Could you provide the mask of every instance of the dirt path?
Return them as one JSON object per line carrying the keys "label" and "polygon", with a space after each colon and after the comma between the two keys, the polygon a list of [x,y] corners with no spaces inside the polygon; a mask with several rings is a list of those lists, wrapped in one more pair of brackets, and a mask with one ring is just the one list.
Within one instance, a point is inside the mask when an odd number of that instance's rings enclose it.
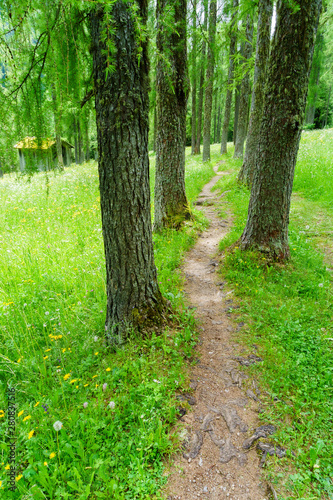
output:
{"label": "dirt path", "polygon": [[[221,200],[211,189],[223,173],[218,173],[215,166],[216,176],[205,186],[198,199],[199,207],[211,222],[209,229],[202,233],[196,244],[188,254],[183,267],[186,278],[185,289],[190,304],[196,307],[196,315],[202,326],[201,344],[197,349],[200,360],[198,364],[191,368],[191,386],[194,390],[189,402],[192,406],[192,412],[188,412],[182,419],[184,429],[185,449],[183,456],[178,456],[172,468],[166,491],[168,500],[216,499],[239,500],[259,500],[268,499],[267,486],[261,479],[259,463],[260,459],[255,449],[256,442],[248,449],[244,448],[244,441],[251,436],[260,425],[258,418],[259,391],[246,376],[246,369],[241,369],[241,364],[256,362],[256,356],[245,358],[240,346],[232,341],[232,333],[235,329],[228,316],[231,307],[235,306],[232,291],[225,290],[224,283],[220,283],[216,271],[219,259],[216,255],[220,239],[227,234],[231,221],[219,219],[217,213]],[[237,361],[236,356],[244,356]]]}

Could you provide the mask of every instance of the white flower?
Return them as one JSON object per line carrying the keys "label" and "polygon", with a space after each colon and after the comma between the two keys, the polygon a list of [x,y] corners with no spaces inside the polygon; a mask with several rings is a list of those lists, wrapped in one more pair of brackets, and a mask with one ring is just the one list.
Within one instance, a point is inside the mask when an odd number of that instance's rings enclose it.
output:
{"label": "white flower", "polygon": [[160,384],[161,382],[155,379],[153,379],[154,382]]}
{"label": "white flower", "polygon": [[115,403],[116,402],[110,401],[108,405],[109,408],[114,409],[115,407]]}
{"label": "white flower", "polygon": [[305,228],[308,230],[310,227],[308,224]]}
{"label": "white flower", "polygon": [[96,343],[99,339],[99,337],[98,336],[94,336],[94,340]]}
{"label": "white flower", "polygon": [[57,372],[60,373],[61,371],[61,369],[57,369]]}
{"label": "white flower", "polygon": [[45,324],[44,322],[43,327],[46,328],[47,326],[46,322]]}
{"label": "white flower", "polygon": [[318,287],[319,285],[319,287],[323,287],[323,283],[319,283]]}
{"label": "white flower", "polygon": [[49,312],[47,311],[46,310],[45,315],[49,315]]}
{"label": "white flower", "polygon": [[83,405],[84,408],[87,408],[88,406],[88,402],[84,402]]}
{"label": "white flower", "polygon": [[108,384],[106,383],[104,383],[102,387],[103,391],[105,391],[107,387]]}
{"label": "white flower", "polygon": [[24,303],[23,307],[26,307],[27,305],[27,303]]}
{"label": "white flower", "polygon": [[62,422],[58,421],[56,421],[53,425],[54,429],[57,431],[61,430],[62,426],[63,426]]}

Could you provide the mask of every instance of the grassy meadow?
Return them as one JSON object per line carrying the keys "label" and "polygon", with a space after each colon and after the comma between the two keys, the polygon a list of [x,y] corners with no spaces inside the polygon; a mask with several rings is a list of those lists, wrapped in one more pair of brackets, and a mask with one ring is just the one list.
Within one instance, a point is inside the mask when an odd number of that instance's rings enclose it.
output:
{"label": "grassy meadow", "polygon": [[[276,425],[278,431],[273,437],[274,441],[287,449],[287,458],[280,460],[271,457],[265,474],[276,490],[279,500],[300,499],[314,500],[323,499],[333,499],[333,451],[332,432],[333,410],[333,358],[332,354],[333,312],[332,270],[327,266],[333,263],[325,253],[331,254],[333,245],[331,223],[333,219],[333,129],[303,133],[296,167],[289,236],[291,252],[291,260],[287,265],[267,266],[264,258],[253,252],[242,252],[237,248],[231,253],[226,252],[225,265],[220,271],[233,287],[235,295],[242,299],[237,321],[244,321],[247,325],[238,338],[243,344],[247,344],[250,352],[254,343],[259,347],[258,352],[265,362],[250,368],[262,387],[263,412],[260,416],[262,422]],[[229,190],[224,199],[230,205],[235,216],[233,231],[219,244],[222,251],[239,238],[246,222],[249,191],[236,182],[236,176],[242,161],[231,159],[232,148],[223,167],[233,172],[231,176],[225,177],[219,181],[218,188],[223,191]]]}
{"label": "grassy meadow", "polygon": [[[0,498],[67,499],[147,499],[158,498],[158,490],[165,481],[163,474],[163,459],[177,444],[175,438],[168,437],[168,429],[177,420],[175,390],[187,384],[183,358],[190,355],[196,339],[194,319],[183,303],[182,280],[177,269],[184,253],[193,243],[198,232],[206,222],[199,217],[179,232],[170,230],[154,237],[155,256],[161,291],[174,304],[176,328],[144,340],[133,336],[124,348],[113,354],[107,350],[104,340],[104,327],[106,304],[104,259],[99,198],[97,164],[91,162],[67,168],[64,173],[40,173],[30,178],[11,175],[0,179],[0,346]],[[7,386],[15,388],[16,419],[16,492],[9,491],[9,441],[4,437],[8,427]],[[213,175],[212,162],[202,165],[201,158],[191,158],[187,149],[186,164],[187,196],[191,202]],[[154,156],[151,154],[151,179],[154,179]],[[218,158],[217,147],[213,157]]]}

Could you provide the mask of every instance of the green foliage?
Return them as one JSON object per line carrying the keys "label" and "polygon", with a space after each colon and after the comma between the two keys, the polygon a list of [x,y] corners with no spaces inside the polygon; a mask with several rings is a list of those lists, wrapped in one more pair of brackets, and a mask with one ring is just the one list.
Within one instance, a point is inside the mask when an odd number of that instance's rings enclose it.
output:
{"label": "green foliage", "polygon": [[[167,434],[177,417],[174,394],[177,389],[187,385],[184,358],[190,356],[196,341],[194,318],[183,304],[182,280],[177,269],[184,253],[193,243],[198,232],[205,222],[202,218],[188,224],[180,231],[167,231],[155,237],[155,258],[161,290],[174,307],[176,327],[172,330],[166,329],[144,340],[133,332],[128,343],[114,354],[105,346],[104,327],[106,302],[104,253],[101,230],[97,165],[92,162],[65,169],[65,174],[52,173],[49,178],[47,197],[44,174],[36,174],[28,184],[24,179],[9,175],[0,180],[2,204],[0,208],[0,245],[2,254],[7,256],[0,263],[0,342],[1,346],[0,391],[0,482],[0,498],[98,498],[127,500],[159,498],[158,491],[165,481],[163,474],[163,459],[178,442]],[[5,396],[7,384],[16,389],[16,438],[17,490],[11,495],[7,488],[8,442],[5,437],[7,426],[7,402]],[[212,164],[201,165],[187,152],[187,195],[191,201],[212,176]],[[57,420],[63,423],[62,429],[57,432],[52,426]]]}
{"label": "green foliage", "polygon": [[[333,413],[332,395],[333,383],[332,335],[333,298],[332,278],[323,261],[323,257],[309,240],[309,227],[307,214],[309,210],[321,212],[322,205],[304,201],[295,217],[292,202],[290,233],[291,261],[285,266],[268,266],[264,257],[254,252],[243,252],[237,247],[225,257],[224,277],[233,284],[234,293],[242,299],[239,319],[246,322],[246,330],[240,333],[241,341],[249,346],[259,345],[258,353],[264,359],[264,363],[253,367],[253,374],[261,379],[261,385],[265,390],[262,397],[264,411],[261,415],[262,420],[276,425],[278,431],[274,436],[274,441],[288,449],[287,457],[274,466],[272,461],[266,474],[273,483],[279,482],[277,490],[283,489],[283,499],[308,498],[331,498],[333,494],[331,478],[333,474],[331,428]],[[224,198],[232,204],[235,221],[235,226],[231,234],[220,243],[222,250],[239,239],[246,222],[249,191],[237,183],[235,172],[230,178],[221,178],[219,188],[224,191],[231,190]],[[316,132],[304,134],[297,166],[295,187],[298,186],[301,164],[303,177],[307,175],[308,183],[304,195],[311,194],[310,181],[314,190],[318,178],[305,169],[316,162],[318,152],[317,141],[318,136]],[[326,140],[331,136],[326,132]],[[302,163],[307,156],[307,164]],[[229,170],[229,161],[226,166]]]}

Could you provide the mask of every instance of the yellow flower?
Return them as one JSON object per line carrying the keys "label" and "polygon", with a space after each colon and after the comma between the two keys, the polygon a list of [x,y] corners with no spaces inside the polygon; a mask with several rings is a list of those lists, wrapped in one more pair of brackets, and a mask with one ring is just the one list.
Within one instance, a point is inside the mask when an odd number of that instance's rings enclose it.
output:
{"label": "yellow flower", "polygon": [[40,403],[41,402],[37,402],[34,406],[35,407],[37,407]]}
{"label": "yellow flower", "polygon": [[84,384],[84,387],[86,387],[90,384]]}
{"label": "yellow flower", "polygon": [[51,349],[46,349],[45,352],[47,352],[51,351]]}
{"label": "yellow flower", "polygon": [[99,384],[97,384],[96,383],[95,388],[97,388]]}
{"label": "yellow flower", "polygon": [[20,363],[22,358],[19,358],[17,361],[17,363]]}
{"label": "yellow flower", "polygon": [[5,467],[6,470],[9,470],[10,469],[10,465],[8,463]]}
{"label": "yellow flower", "polygon": [[95,375],[91,378],[94,378],[98,376],[99,375]]}
{"label": "yellow flower", "polygon": [[76,386],[76,389],[80,388],[78,387],[80,386]]}
{"label": "yellow flower", "polygon": [[98,352],[95,352],[95,355],[98,355]]}
{"label": "yellow flower", "polygon": [[26,416],[23,420],[24,421],[25,421],[31,418],[31,415]]}
{"label": "yellow flower", "polygon": [[106,367],[106,371],[111,371],[111,368],[108,367],[107,369]]}
{"label": "yellow flower", "polygon": [[50,459],[54,458],[56,455],[53,451],[50,455]]}
{"label": "yellow flower", "polygon": [[62,350],[63,354],[66,350],[66,348],[63,348]]}
{"label": "yellow flower", "polygon": [[2,481],[0,481],[0,489],[2,486]]}
{"label": "yellow flower", "polygon": [[19,481],[23,476],[22,475],[18,475],[15,479],[17,481]]}
{"label": "yellow flower", "polygon": [[78,379],[73,379],[70,381],[70,385],[71,384],[75,383]]}
{"label": "yellow flower", "polygon": [[71,373],[66,374],[63,378],[65,379],[63,380],[67,380],[71,375]]}
{"label": "yellow flower", "polygon": [[48,464],[45,460],[44,465],[45,466],[49,465]]}
{"label": "yellow flower", "polygon": [[44,356],[43,358],[45,361],[48,357],[49,356]]}
{"label": "yellow flower", "polygon": [[31,439],[34,433],[34,430],[33,430],[29,432],[28,439]]}

